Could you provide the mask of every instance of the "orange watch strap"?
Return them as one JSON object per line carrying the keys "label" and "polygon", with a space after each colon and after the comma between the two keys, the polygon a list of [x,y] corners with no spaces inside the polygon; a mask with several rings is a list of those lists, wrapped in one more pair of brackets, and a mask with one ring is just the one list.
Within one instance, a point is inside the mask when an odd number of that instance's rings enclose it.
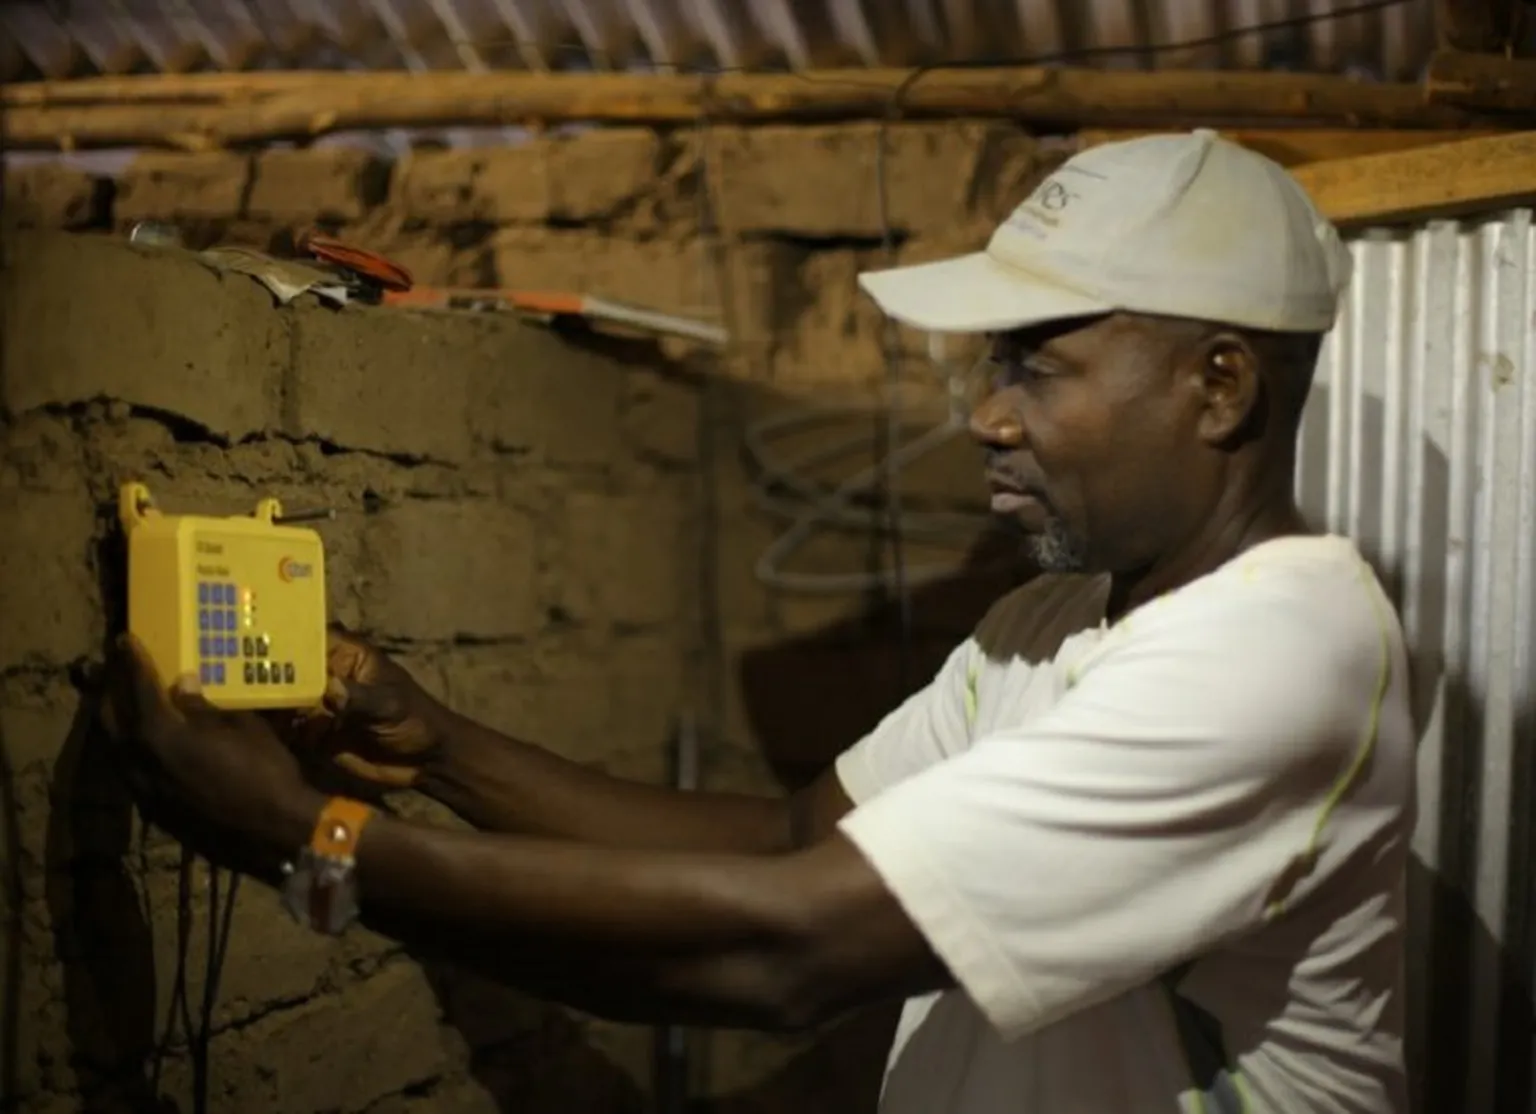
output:
{"label": "orange watch strap", "polygon": [[311,836],[310,848],[318,856],[330,859],[351,860],[355,858],[357,845],[363,831],[375,813],[373,808],[361,802],[347,798],[335,797],[328,800],[321,810]]}

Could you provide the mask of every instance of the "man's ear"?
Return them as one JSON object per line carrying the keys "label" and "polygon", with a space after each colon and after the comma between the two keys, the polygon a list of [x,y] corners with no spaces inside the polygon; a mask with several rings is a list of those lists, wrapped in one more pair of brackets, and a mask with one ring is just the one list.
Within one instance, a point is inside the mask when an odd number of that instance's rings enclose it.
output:
{"label": "man's ear", "polygon": [[1259,434],[1263,427],[1264,390],[1258,357],[1249,341],[1238,332],[1223,331],[1206,338],[1196,353],[1203,397],[1203,406],[1198,428],[1203,439],[1209,444],[1227,446]]}

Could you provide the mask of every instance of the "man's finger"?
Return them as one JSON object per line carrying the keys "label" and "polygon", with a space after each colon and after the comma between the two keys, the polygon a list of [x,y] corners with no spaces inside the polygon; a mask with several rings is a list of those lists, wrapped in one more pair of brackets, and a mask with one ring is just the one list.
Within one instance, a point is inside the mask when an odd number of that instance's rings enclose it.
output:
{"label": "man's finger", "polygon": [[409,788],[419,776],[419,772],[415,767],[371,762],[351,752],[341,752],[332,756],[337,765],[351,775],[380,785],[386,788]]}
{"label": "man's finger", "polygon": [[346,682],[339,676],[333,674],[327,677],[326,688],[322,697],[322,709],[334,716],[339,718],[346,710],[350,700],[350,691]]}
{"label": "man's finger", "polygon": [[[333,676],[327,689],[326,704],[339,718],[344,713],[355,721],[380,722],[389,722],[399,718],[401,709],[397,695],[387,686],[363,684]],[[341,690],[334,698],[331,691],[333,687]]]}
{"label": "man's finger", "polygon": [[328,708],[323,707],[305,712],[294,718],[288,737],[292,744],[307,748],[316,748],[324,746],[333,736],[337,729],[338,719]]}
{"label": "man's finger", "polygon": [[358,676],[366,664],[369,654],[367,647],[346,635],[330,632],[327,653],[327,669],[332,676],[348,679]]}

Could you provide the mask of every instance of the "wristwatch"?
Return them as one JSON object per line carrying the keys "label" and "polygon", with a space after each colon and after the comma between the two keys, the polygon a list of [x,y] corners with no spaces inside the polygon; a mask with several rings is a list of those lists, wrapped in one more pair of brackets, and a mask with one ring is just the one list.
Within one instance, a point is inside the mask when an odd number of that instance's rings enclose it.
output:
{"label": "wristwatch", "polygon": [[339,797],[329,799],[321,810],[308,845],[300,850],[294,862],[284,863],[283,905],[296,920],[320,932],[338,936],[356,917],[358,910],[355,870],[355,855],[360,835],[375,812],[372,808],[358,801]]}

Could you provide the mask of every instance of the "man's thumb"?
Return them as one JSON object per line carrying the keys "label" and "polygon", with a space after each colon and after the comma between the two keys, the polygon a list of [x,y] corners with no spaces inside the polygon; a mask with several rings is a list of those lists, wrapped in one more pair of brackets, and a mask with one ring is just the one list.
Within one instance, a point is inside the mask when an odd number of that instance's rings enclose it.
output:
{"label": "man's thumb", "polygon": [[188,674],[179,677],[172,687],[170,697],[175,707],[188,717],[213,714],[218,714],[218,710],[211,703],[203,692],[198,679],[195,675]]}

